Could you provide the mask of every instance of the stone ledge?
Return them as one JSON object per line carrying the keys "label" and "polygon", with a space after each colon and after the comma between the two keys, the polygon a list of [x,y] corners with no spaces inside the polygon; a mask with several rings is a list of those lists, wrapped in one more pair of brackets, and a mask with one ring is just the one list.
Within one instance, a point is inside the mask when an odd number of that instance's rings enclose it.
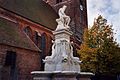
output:
{"label": "stone ledge", "polygon": [[77,73],[79,72],[69,71],[51,71],[53,72],[49,71],[34,71],[30,73],[33,75],[33,80],[90,80],[90,77],[94,75],[93,73],[83,72]]}
{"label": "stone ledge", "polygon": [[59,29],[61,30],[52,31],[52,32],[54,35],[64,33],[69,34],[67,35],[72,35],[74,33],[68,29]]}

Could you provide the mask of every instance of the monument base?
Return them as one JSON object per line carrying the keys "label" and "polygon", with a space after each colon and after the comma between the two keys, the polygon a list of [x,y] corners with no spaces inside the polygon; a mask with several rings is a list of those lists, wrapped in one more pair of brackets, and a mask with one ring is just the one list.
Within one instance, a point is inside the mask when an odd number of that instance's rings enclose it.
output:
{"label": "monument base", "polygon": [[93,73],[79,72],[81,73],[70,71],[61,71],[63,72],[55,71],[51,72],[45,71],[35,71],[31,72],[31,73],[33,77],[33,80],[91,80],[90,77],[93,76]]}

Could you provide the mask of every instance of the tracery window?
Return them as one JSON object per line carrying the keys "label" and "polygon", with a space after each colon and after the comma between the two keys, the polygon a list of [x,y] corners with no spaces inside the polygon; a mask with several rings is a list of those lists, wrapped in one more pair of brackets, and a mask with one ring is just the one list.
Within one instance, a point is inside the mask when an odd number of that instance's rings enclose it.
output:
{"label": "tracery window", "polygon": [[25,27],[24,31],[31,39],[32,37],[32,31],[30,27],[28,25],[27,27]]}

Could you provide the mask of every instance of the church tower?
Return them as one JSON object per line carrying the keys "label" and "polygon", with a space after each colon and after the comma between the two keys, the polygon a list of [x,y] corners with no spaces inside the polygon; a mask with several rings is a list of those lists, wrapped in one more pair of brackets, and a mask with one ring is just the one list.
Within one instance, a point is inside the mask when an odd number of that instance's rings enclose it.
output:
{"label": "church tower", "polygon": [[57,13],[58,11],[58,9],[62,7],[64,5],[68,6],[67,7],[66,14],[70,16],[71,20],[70,26],[72,31],[73,31],[74,35],[73,36],[73,40],[75,44],[77,47],[81,44],[82,40],[82,36],[85,28],[87,28],[88,24],[87,23],[87,5],[86,0],[46,0],[46,4],[47,3],[52,6],[55,10]]}

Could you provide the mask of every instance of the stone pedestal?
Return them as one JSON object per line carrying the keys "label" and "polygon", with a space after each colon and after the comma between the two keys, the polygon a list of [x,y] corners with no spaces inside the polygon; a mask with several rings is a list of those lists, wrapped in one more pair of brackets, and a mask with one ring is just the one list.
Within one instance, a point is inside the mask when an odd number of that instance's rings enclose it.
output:
{"label": "stone pedestal", "polygon": [[70,28],[64,28],[62,29],[53,31],[53,36],[54,34],[55,39],[52,46],[52,54],[51,56],[47,56],[46,55],[45,60],[43,60],[45,63],[45,71],[73,71],[80,72],[80,64],[81,62],[78,57],[74,57],[73,54],[73,50],[72,43],[70,41],[70,37],[72,34],[72,32],[68,29]]}
{"label": "stone pedestal", "polygon": [[56,30],[58,31],[53,31],[53,34],[55,38],[56,43],[57,42],[61,40],[65,40],[69,42],[70,42],[70,37],[72,34],[72,32],[68,29],[70,28],[63,28],[65,29]]}
{"label": "stone pedestal", "polygon": [[81,72],[81,73],[69,71],[64,71],[60,72],[56,71],[52,72],[44,71],[34,71],[30,73],[33,75],[33,80],[90,80],[90,77],[94,75],[91,73],[85,73]]}

